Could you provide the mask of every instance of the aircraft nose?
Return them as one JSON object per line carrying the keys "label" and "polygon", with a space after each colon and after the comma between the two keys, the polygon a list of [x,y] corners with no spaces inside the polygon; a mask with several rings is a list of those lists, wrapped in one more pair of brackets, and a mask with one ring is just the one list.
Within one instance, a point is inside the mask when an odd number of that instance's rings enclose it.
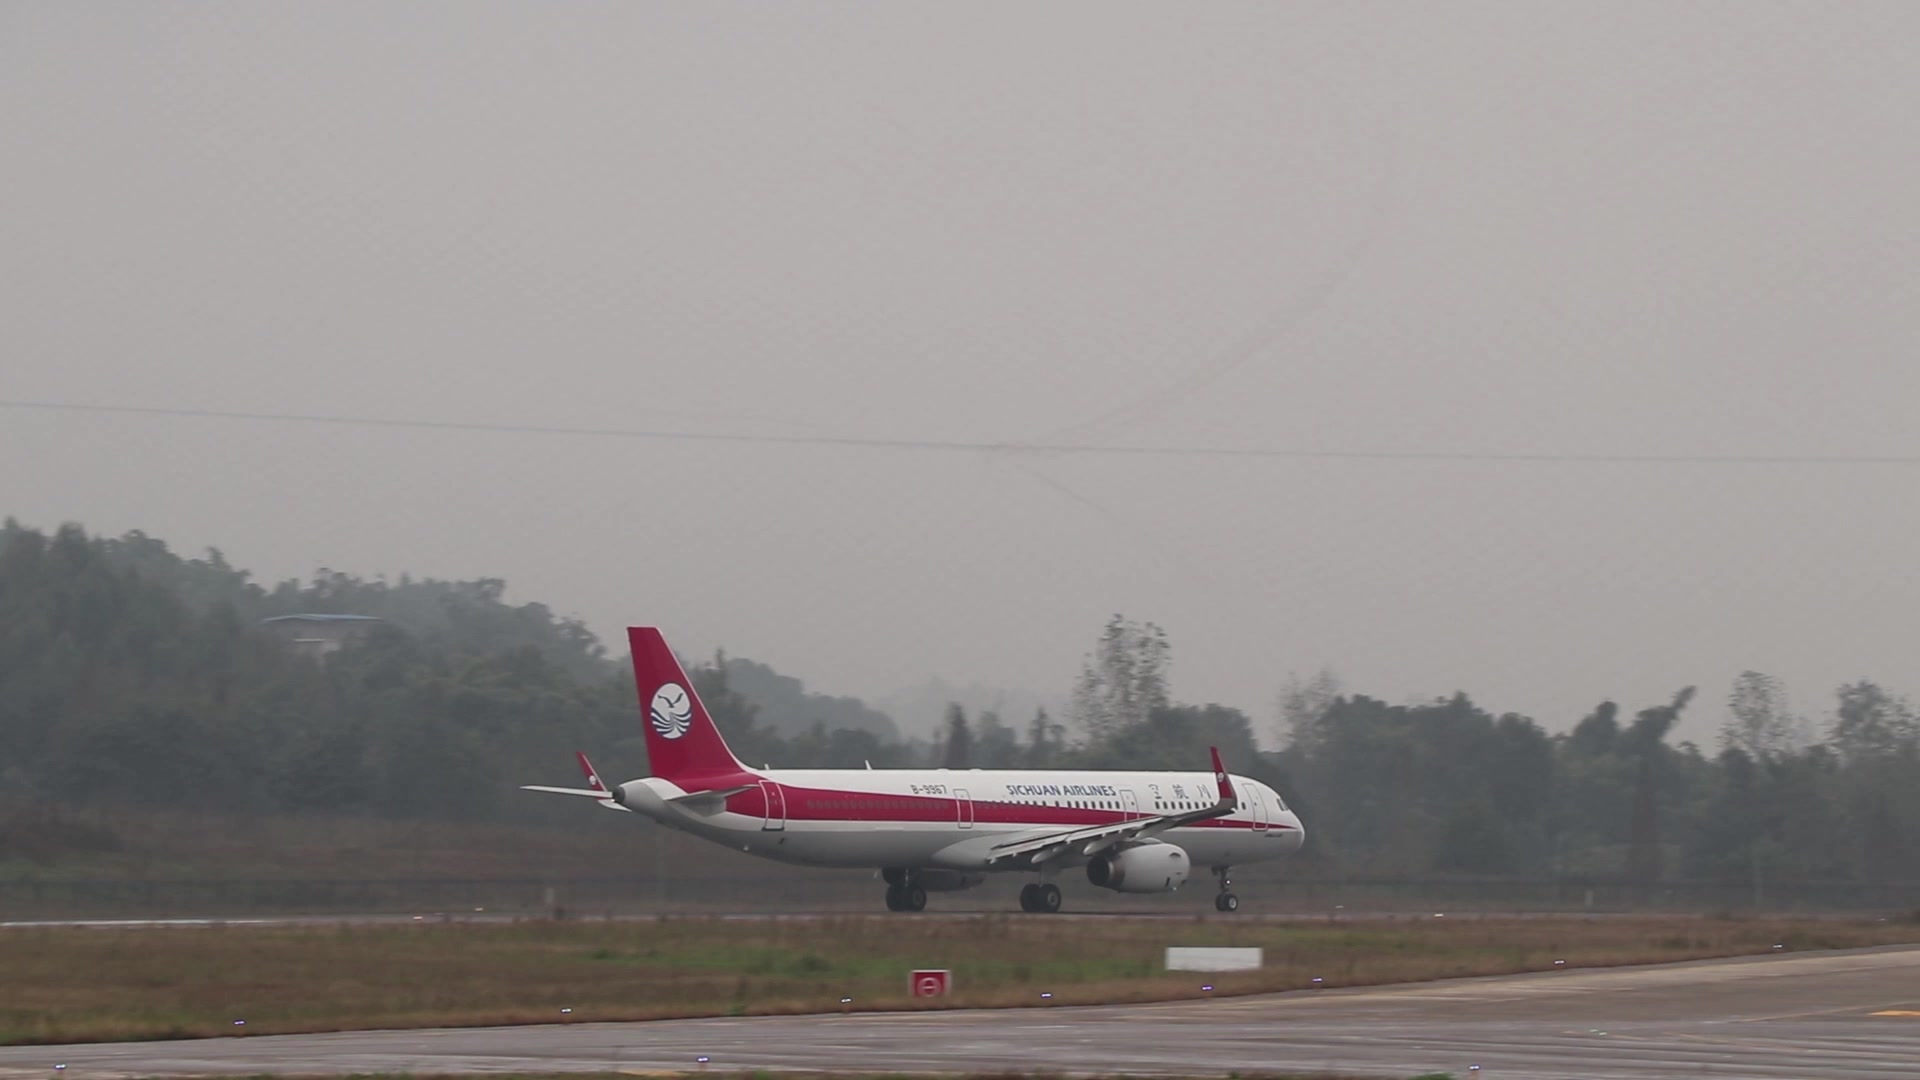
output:
{"label": "aircraft nose", "polygon": [[1287,820],[1291,827],[1287,833],[1289,849],[1296,851],[1304,845],[1305,832],[1304,827],[1297,815],[1289,814]]}

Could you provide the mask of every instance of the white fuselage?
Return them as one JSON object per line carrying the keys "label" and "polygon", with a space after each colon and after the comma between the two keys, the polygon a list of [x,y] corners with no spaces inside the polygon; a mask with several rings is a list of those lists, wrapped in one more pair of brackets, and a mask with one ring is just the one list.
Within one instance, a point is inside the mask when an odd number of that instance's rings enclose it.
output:
{"label": "white fuselage", "polygon": [[[621,784],[624,805],[668,825],[746,852],[783,861],[821,866],[935,868],[977,872],[1018,868],[992,859],[995,846],[1050,833],[1204,809],[1218,799],[1215,777],[1207,773],[1046,770],[781,770],[758,770],[711,785],[713,789],[747,788],[724,798],[686,799],[692,792],[657,776]],[[1299,820],[1272,788],[1249,778],[1233,776],[1237,808],[1222,816],[1157,833],[1155,839],[1184,848],[1196,866],[1221,867],[1274,859],[1299,849],[1305,837]]]}

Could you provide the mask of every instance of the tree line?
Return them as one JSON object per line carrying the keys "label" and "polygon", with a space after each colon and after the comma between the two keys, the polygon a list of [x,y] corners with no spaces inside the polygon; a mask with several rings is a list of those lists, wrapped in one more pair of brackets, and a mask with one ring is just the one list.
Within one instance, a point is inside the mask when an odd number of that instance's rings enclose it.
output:
{"label": "tree line", "polygon": [[[1308,822],[1308,870],[1358,876],[1440,874],[1637,880],[1920,880],[1920,722],[1910,701],[1864,679],[1839,688],[1824,718],[1796,713],[1778,680],[1749,671],[1715,703],[1689,686],[1638,707],[1602,702],[1564,734],[1551,734],[1529,716],[1492,713],[1462,694],[1419,704],[1392,704],[1346,689],[1331,672],[1290,680],[1277,696],[1275,750],[1260,747],[1253,720],[1237,708],[1177,702],[1169,689],[1173,646],[1159,627],[1115,616],[1100,630],[1074,682],[1067,714],[1008,717],[954,707],[932,738],[904,738],[888,717],[855,699],[810,693],[799,680],[747,659],[718,655],[690,665],[689,675],[731,744],[748,763],[780,767],[1203,768],[1212,745],[1238,770],[1275,785]],[[638,776],[646,760],[629,671],[585,626],[537,604],[508,604],[502,581],[370,580],[324,569],[309,579],[260,584],[214,550],[192,559],[141,533],[99,538],[71,525],[47,534],[8,520],[0,535],[0,808],[90,803],[247,813],[345,813],[466,820],[566,820],[568,808],[522,797],[518,783],[564,781],[568,749],[591,748],[605,772]],[[375,615],[381,623],[323,661],[299,653],[261,627],[261,619],[300,612]],[[1667,738],[1684,712],[1720,706],[1726,715],[1714,753]]]}

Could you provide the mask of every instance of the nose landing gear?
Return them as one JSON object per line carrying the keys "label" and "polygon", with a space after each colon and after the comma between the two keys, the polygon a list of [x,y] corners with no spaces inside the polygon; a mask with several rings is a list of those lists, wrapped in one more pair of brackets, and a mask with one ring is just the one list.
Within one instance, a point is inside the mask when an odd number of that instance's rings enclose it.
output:
{"label": "nose landing gear", "polygon": [[1230,891],[1231,881],[1229,876],[1231,867],[1226,866],[1214,867],[1214,872],[1220,883],[1220,890],[1214,901],[1216,910],[1225,913],[1237,912],[1239,905],[1239,901],[1236,895]]}

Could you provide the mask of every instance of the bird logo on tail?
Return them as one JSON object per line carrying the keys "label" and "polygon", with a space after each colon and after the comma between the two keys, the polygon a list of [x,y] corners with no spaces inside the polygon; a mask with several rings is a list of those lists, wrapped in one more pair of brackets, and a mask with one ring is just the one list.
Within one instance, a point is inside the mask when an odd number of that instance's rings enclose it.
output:
{"label": "bird logo on tail", "polygon": [[668,739],[678,739],[685,735],[690,725],[692,714],[690,698],[686,690],[676,683],[666,683],[659,688],[653,696],[650,708],[650,718],[655,731],[662,737]]}

